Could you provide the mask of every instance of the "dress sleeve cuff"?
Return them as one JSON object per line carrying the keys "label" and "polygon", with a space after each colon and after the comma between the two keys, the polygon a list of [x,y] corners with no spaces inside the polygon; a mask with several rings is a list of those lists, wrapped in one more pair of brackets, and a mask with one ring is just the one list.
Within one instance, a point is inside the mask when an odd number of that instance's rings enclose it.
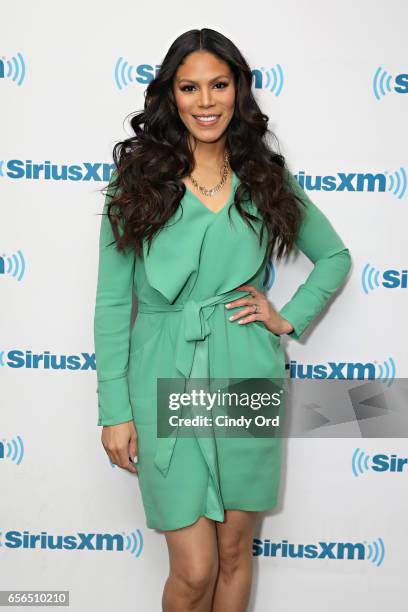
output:
{"label": "dress sleeve cuff", "polygon": [[98,425],[106,426],[119,424],[133,420],[133,414],[129,398],[127,376],[109,380],[99,381],[97,385],[98,403]]}
{"label": "dress sleeve cuff", "polygon": [[295,300],[288,302],[278,313],[293,326],[293,330],[287,334],[292,338],[298,340],[315,317],[316,313],[323,307],[322,300],[309,291],[303,286],[301,286],[296,293],[300,296],[301,293],[301,304],[297,305]]}

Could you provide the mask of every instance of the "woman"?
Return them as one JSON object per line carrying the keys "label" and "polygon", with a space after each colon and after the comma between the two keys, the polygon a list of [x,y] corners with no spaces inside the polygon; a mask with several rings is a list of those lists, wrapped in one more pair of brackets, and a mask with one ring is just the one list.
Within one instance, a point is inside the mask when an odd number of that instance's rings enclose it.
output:
{"label": "woman", "polygon": [[[164,531],[170,558],[170,574],[163,592],[163,611],[184,610],[235,612],[247,610],[252,574],[251,545],[259,512],[273,507],[277,501],[280,476],[281,438],[207,437],[157,436],[156,379],[284,377],[285,361],[279,337],[287,332],[297,339],[342,284],[350,268],[350,253],[326,217],[311,201],[285,166],[283,155],[273,152],[266,141],[268,116],[262,114],[251,92],[252,76],[248,64],[232,41],[216,31],[204,29],[186,32],[173,42],[155,79],[147,87],[144,111],[130,121],[136,135],[114,146],[115,171],[110,182],[101,225],[98,280],[95,313],[95,343],[99,405],[99,425],[103,425],[102,444],[113,463],[138,475],[148,527]],[[265,270],[274,250],[278,260],[296,245],[314,264],[314,269],[289,302],[278,313],[269,302],[262,287]],[[130,332],[133,287],[138,297],[137,318]]]}

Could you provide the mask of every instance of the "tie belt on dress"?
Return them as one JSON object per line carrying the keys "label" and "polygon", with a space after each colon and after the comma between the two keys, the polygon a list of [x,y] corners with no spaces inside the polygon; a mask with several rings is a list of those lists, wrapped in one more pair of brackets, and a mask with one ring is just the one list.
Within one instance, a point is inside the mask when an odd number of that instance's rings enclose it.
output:
{"label": "tie belt on dress", "polygon": [[[225,303],[251,293],[247,291],[232,290],[200,301],[191,299],[183,304],[155,303],[138,302],[138,312],[148,313],[181,311],[182,318],[176,343],[175,358],[176,367],[184,378],[189,378],[193,374],[193,378],[209,378],[208,355],[208,337],[212,331],[207,321],[214,310],[216,304]],[[158,438],[155,459],[155,464],[165,476],[168,471],[177,435],[177,427],[175,437]],[[208,446],[202,438],[199,442],[204,452]],[[207,457],[207,462],[211,470],[214,457]]]}

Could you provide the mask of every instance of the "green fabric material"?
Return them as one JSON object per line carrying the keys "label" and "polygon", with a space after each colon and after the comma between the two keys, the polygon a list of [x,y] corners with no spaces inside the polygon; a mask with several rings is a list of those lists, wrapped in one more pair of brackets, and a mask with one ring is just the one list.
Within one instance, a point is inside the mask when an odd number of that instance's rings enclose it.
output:
{"label": "green fabric material", "polygon": [[[175,529],[191,524],[202,514],[217,521],[224,521],[224,511],[229,508],[258,511],[269,509],[277,503],[280,482],[282,438],[229,437],[187,438],[180,436],[157,438],[157,379],[162,378],[181,379],[286,378],[285,358],[280,336],[269,332],[261,320],[242,325],[228,318],[243,308],[225,309],[224,301],[251,296],[247,290],[236,290],[241,284],[250,284],[262,291],[267,262],[267,234],[259,241],[259,232],[262,220],[253,202],[243,203],[256,218],[254,233],[231,204],[240,179],[233,173],[231,191],[224,207],[217,213],[212,212],[195,194],[188,190],[173,217],[155,237],[149,255],[145,243],[142,256],[118,253],[114,245],[108,246],[114,239],[108,217],[102,216],[99,246],[99,262],[94,325],[98,402],[98,425],[111,425],[134,420],[138,435],[138,476],[148,528]],[[282,308],[281,313],[295,328],[294,337],[298,337],[344,280],[349,267],[349,253],[327,219],[300,190],[308,206],[296,245],[315,263],[314,270],[290,301]],[[138,297],[138,310],[134,325],[130,328],[133,293]],[[290,187],[300,192],[294,177]]]}
{"label": "green fabric material", "polygon": [[304,216],[296,241],[296,246],[314,265],[313,269],[305,280],[297,289],[293,296],[279,311],[280,315],[291,323],[294,328],[288,335],[298,340],[309,325],[322,310],[332,295],[337,291],[344,281],[351,267],[351,257],[350,252],[324,213],[316,206],[291,173],[287,171],[288,188],[297,195],[306,206],[303,210]]}
{"label": "green fabric material", "polygon": [[109,244],[115,239],[107,214],[107,206],[113,193],[111,185],[117,174],[113,172],[104,204],[99,237],[99,263],[94,320],[94,341],[97,360],[98,425],[114,425],[132,420],[133,416],[129,397],[127,375],[130,338],[130,319],[132,308],[132,293],[134,269],[134,255],[119,253],[114,245]]}

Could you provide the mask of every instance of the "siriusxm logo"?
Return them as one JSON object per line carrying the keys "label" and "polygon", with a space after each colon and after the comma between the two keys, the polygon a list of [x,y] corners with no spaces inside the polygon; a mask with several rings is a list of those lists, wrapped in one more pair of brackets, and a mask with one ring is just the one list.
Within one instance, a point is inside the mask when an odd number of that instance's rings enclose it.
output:
{"label": "siriusxm logo", "polygon": [[95,353],[90,354],[83,352],[77,355],[58,355],[45,351],[42,353],[34,353],[30,350],[23,351],[16,349],[6,352],[0,350],[0,366],[7,366],[16,369],[24,368],[28,369],[55,370],[96,370],[96,362]]}
{"label": "siriusxm logo", "polygon": [[[114,79],[117,89],[122,90],[132,84],[147,86],[156,76],[161,66],[159,65],[142,64],[136,65],[129,63],[124,57],[119,57],[116,62],[114,69]],[[273,93],[276,97],[279,96],[282,90],[284,81],[282,68],[280,64],[267,68],[264,67],[252,69],[253,81],[253,85],[255,89],[262,89]]]}
{"label": "siriusxm logo", "polygon": [[22,439],[18,434],[16,437],[9,440],[4,439],[0,440],[0,460],[8,460],[17,464],[20,465],[24,456],[24,444]]}
{"label": "siriusxm logo", "polygon": [[19,86],[23,83],[25,76],[26,69],[24,59],[21,53],[17,51],[17,54],[8,59],[4,56],[1,56],[0,61],[0,79],[8,79]]}
{"label": "siriusxm logo", "polygon": [[346,542],[328,542],[320,541],[316,544],[291,544],[286,539],[278,543],[272,542],[268,539],[254,539],[253,548],[253,556],[275,557],[297,559],[354,560],[366,560],[370,561],[377,566],[381,565],[384,559],[385,551],[384,543],[382,538],[378,538],[372,544],[365,541],[356,543]]}
{"label": "siriusxm logo", "polygon": [[372,457],[359,448],[356,448],[352,456],[352,471],[355,477],[358,477],[369,471],[395,473],[402,473],[408,463],[408,457],[399,457],[395,454],[377,454]]}
{"label": "siriusxm logo", "polygon": [[394,289],[398,288],[402,289],[406,289],[408,285],[408,270],[387,269],[382,272],[367,263],[363,269],[361,277],[361,283],[364,293],[367,294],[375,289],[382,287],[389,289]]}
{"label": "siriusxm logo", "polygon": [[110,178],[111,172],[114,168],[114,163],[90,162],[86,162],[68,165],[64,164],[55,164],[48,160],[40,163],[36,163],[31,160],[25,160],[13,159],[8,161],[0,160],[0,177],[6,176],[11,179],[43,180],[60,181],[83,181],[108,182]]}
{"label": "siriusxm logo", "polygon": [[160,65],[141,64],[137,65],[132,65],[124,57],[119,57],[115,64],[114,75],[115,83],[119,90],[121,90],[133,83],[147,86],[156,76],[160,68]]}
{"label": "siriusxm logo", "polygon": [[[53,163],[49,160],[38,163],[28,160],[11,159],[13,160],[0,160],[0,177],[6,177],[16,180],[20,179],[33,180],[68,181],[85,181],[108,182],[114,167],[114,163],[92,162],[86,162],[75,164],[61,164]],[[295,175],[300,185],[304,190],[317,191],[350,191],[383,192],[388,191],[400,199],[406,194],[408,182],[406,169],[402,167],[392,173],[385,171],[381,173],[337,173],[337,176],[331,175],[317,175],[313,177],[302,171]]]}
{"label": "siriusxm logo", "polygon": [[379,102],[386,94],[393,92],[400,94],[401,93],[403,94],[408,92],[408,74],[404,73],[398,74],[395,78],[387,71],[380,66],[379,66],[374,74],[372,85],[374,96]]}
{"label": "siriusxm logo", "polygon": [[291,360],[286,366],[289,371],[290,378],[301,379],[324,379],[361,380],[368,379],[370,380],[379,379],[390,387],[396,375],[395,361],[390,357],[382,363],[372,362],[332,362],[317,364],[304,364],[300,363],[295,360]]}
{"label": "siriusxm logo", "polygon": [[317,175],[313,177],[302,171],[295,175],[299,183],[304,190],[317,191],[340,191],[363,192],[383,192],[388,191],[400,199],[406,194],[408,183],[406,168],[401,167],[390,173],[388,171],[378,172],[374,174],[370,172],[362,173],[349,172],[349,173],[338,172],[337,175]]}
{"label": "siriusxm logo", "polygon": [[10,530],[4,533],[0,531],[0,548],[14,549],[51,550],[77,550],[106,551],[127,552],[137,558],[141,555],[143,548],[143,538],[141,530],[137,529],[129,534],[123,532],[114,534],[104,533],[85,533],[79,532],[72,535],[52,535],[43,530],[40,534],[31,534],[27,531]]}
{"label": "siriusxm logo", "polygon": [[25,272],[25,262],[23,254],[20,249],[11,255],[7,256],[6,254],[0,255],[0,275],[8,275],[21,282],[23,276]]}

